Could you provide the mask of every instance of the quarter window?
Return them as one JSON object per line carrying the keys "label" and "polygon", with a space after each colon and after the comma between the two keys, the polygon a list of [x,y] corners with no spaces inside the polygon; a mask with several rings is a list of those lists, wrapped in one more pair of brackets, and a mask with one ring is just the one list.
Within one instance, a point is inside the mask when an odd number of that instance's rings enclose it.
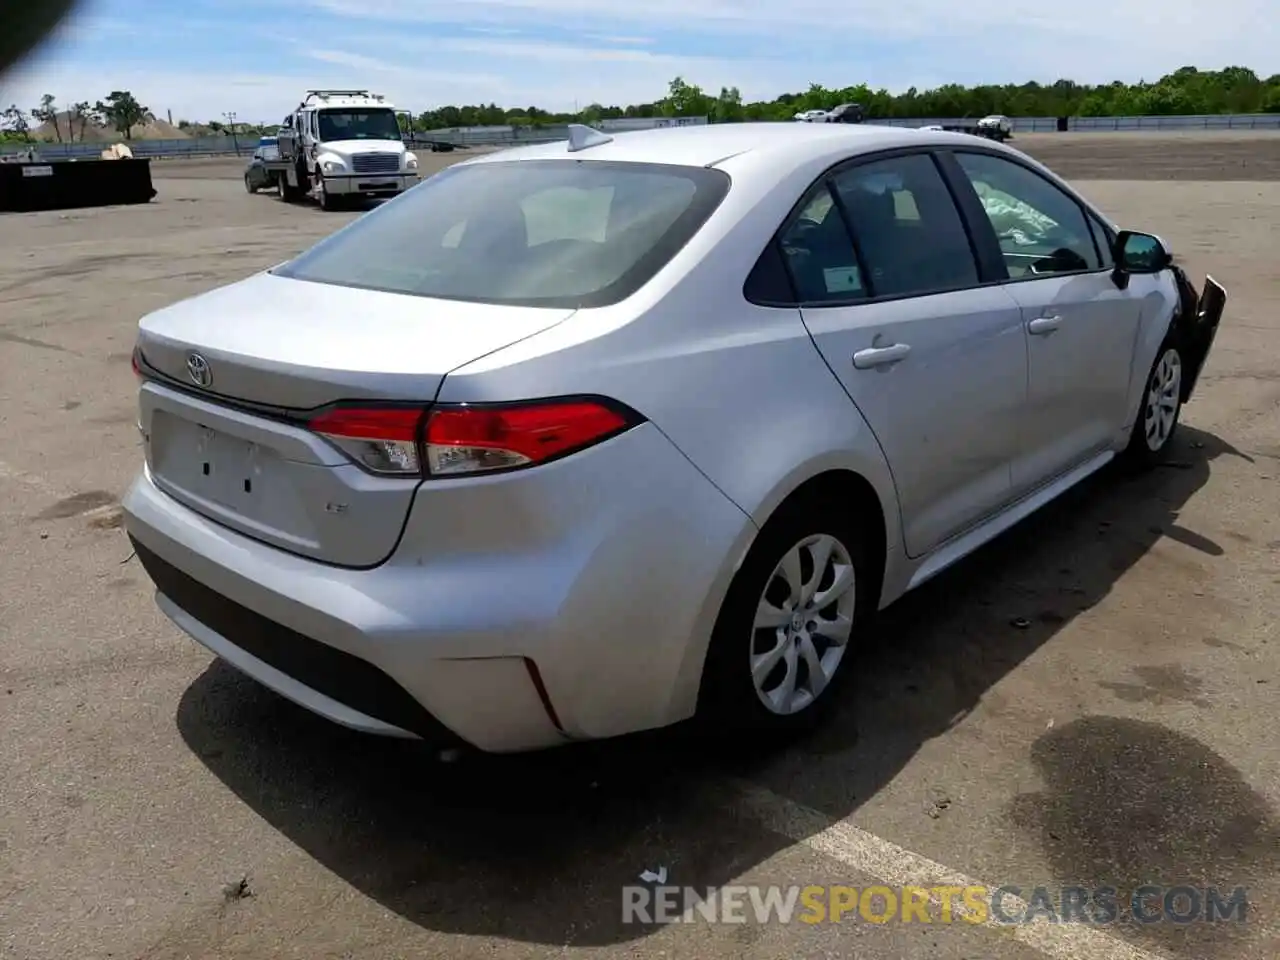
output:
{"label": "quarter window", "polygon": [[832,181],[848,216],[871,293],[874,297],[920,295],[968,287],[979,283],[978,268],[964,225],[947,187],[931,156],[914,154],[857,165],[836,174]]}
{"label": "quarter window", "polygon": [[803,303],[820,303],[826,301],[846,301],[867,296],[865,285],[845,223],[824,180],[817,186],[799,213],[780,237],[783,254],[799,300]]}
{"label": "quarter window", "polygon": [[1069,273],[1101,269],[1104,264],[1095,249],[1093,232],[1080,205],[1070,196],[1043,177],[1021,165],[993,155],[961,152],[954,155],[972,185],[995,232],[1010,278],[1019,279],[1048,274]]}

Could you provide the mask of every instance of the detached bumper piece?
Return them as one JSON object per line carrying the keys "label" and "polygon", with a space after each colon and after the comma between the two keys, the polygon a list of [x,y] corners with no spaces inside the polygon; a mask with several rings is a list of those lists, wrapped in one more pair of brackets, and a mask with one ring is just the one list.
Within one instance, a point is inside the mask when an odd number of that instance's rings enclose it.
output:
{"label": "detached bumper piece", "polygon": [[403,688],[389,676],[369,662],[298,633],[272,621],[200,584],[131,537],[133,550],[160,593],[186,613],[240,649],[313,690],[367,716],[416,734],[431,746],[441,748],[465,747],[465,743],[436,719]]}
{"label": "detached bumper piece", "polygon": [[1193,322],[1190,326],[1189,342],[1187,348],[1188,375],[1184,379],[1182,401],[1186,402],[1191,397],[1201,371],[1213,345],[1227,301],[1227,294],[1224,288],[1208,275],[1197,303]]}

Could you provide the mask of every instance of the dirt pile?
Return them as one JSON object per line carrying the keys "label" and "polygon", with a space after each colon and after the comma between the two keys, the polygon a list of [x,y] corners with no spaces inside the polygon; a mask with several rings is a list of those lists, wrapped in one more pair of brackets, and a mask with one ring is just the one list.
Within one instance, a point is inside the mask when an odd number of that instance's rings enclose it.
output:
{"label": "dirt pile", "polygon": [[[109,125],[104,126],[89,122],[82,122],[67,110],[57,115],[57,133],[52,122],[46,122],[30,131],[35,139],[52,142],[60,140],[64,142],[95,142],[120,141],[122,134]],[[133,127],[131,140],[188,139],[189,133],[161,119],[155,119]]]}

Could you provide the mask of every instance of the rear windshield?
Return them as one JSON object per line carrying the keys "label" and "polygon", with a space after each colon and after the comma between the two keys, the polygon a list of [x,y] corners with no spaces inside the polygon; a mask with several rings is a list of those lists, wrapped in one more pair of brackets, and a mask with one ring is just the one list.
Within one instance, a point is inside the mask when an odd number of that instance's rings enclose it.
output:
{"label": "rear windshield", "polygon": [[699,167],[569,160],[470,163],[448,168],[340,231],[274,272],[285,277],[391,292],[486,303],[570,308],[601,306],[620,301],[642,286],[688,242],[725,196],[731,182],[723,172]]}

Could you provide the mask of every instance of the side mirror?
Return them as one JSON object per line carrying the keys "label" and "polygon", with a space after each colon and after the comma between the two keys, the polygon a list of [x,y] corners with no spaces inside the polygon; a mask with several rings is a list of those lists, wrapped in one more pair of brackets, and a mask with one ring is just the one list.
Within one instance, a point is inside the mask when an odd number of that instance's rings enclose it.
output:
{"label": "side mirror", "polygon": [[1173,256],[1161,239],[1153,235],[1134,231],[1121,230],[1116,238],[1113,251],[1114,264],[1113,280],[1120,289],[1127,288],[1130,275],[1158,273],[1173,264]]}
{"label": "side mirror", "polygon": [[1115,263],[1127,272],[1133,274],[1159,272],[1172,264],[1173,256],[1160,238],[1150,234],[1124,230],[1119,233],[1116,239],[1114,255]]}

